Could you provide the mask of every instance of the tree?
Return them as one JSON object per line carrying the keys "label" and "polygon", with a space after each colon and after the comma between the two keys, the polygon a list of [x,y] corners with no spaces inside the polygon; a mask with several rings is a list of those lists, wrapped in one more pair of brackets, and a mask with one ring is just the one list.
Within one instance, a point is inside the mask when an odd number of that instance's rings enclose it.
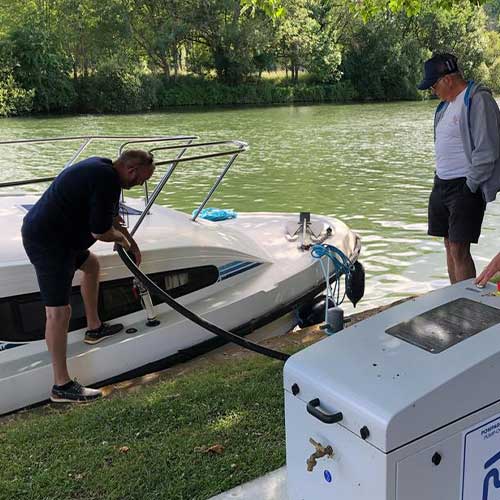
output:
{"label": "tree", "polygon": [[471,5],[468,1],[457,2],[449,9],[434,10],[429,8],[421,11],[415,18],[415,30],[421,46],[428,50],[428,55],[434,52],[451,52],[457,56],[461,67],[466,77],[475,78],[479,76],[479,69],[485,60],[487,47],[486,24],[486,18],[483,8]]}
{"label": "tree", "polygon": [[73,86],[69,78],[72,63],[63,50],[45,29],[37,25],[26,25],[10,33],[9,37],[12,47],[12,53],[14,61],[14,77],[21,87],[28,91],[33,90],[34,94],[33,107],[35,111],[43,112],[71,110],[75,95]]}
{"label": "tree", "polygon": [[419,45],[413,29],[414,21],[401,14],[383,13],[371,18],[367,23],[359,22],[353,33],[345,53],[342,68],[344,78],[350,81],[357,91],[359,96],[366,99],[386,100],[395,99],[408,99],[417,97],[417,84],[420,78],[421,66],[425,53]]}
{"label": "tree", "polygon": [[337,4],[329,0],[293,0],[285,4],[286,15],[277,22],[278,27],[277,38],[280,58],[286,67],[291,71],[292,81],[296,82],[298,78],[298,73],[301,68],[307,70],[314,80],[325,82],[337,81],[340,76],[339,67],[341,60],[341,50],[340,39],[350,21],[351,16],[349,10],[341,4]]}
{"label": "tree", "polygon": [[134,60],[137,65],[137,53],[130,41],[130,35],[125,19],[125,9],[124,2],[120,0],[108,0],[104,2],[97,0],[58,0],[58,14],[57,19],[54,23],[53,36],[59,38],[72,62],[73,78],[75,82],[80,78],[86,78],[95,73],[100,67],[108,65],[111,60],[114,65],[129,68]]}
{"label": "tree", "polygon": [[21,114],[29,112],[32,110],[34,90],[28,91],[22,88],[15,79],[13,70],[15,66],[12,54],[12,47],[10,43],[4,41],[0,43],[0,116],[8,116]]}
{"label": "tree", "polygon": [[188,21],[190,12],[185,3],[180,0],[129,0],[125,2],[126,8],[125,14],[129,31],[134,41],[145,56],[149,66],[154,71],[159,69],[167,79],[172,75],[177,76],[180,67],[182,48],[188,39],[190,25]]}
{"label": "tree", "polygon": [[190,11],[192,27],[191,36],[191,42],[206,47],[211,56],[211,62],[219,80],[225,83],[236,84],[241,82],[257,70],[255,57],[260,54],[268,52],[273,42],[273,25],[271,20],[260,12],[253,12],[249,9],[243,8],[239,0],[192,0]]}
{"label": "tree", "polygon": [[[356,11],[361,13],[364,19],[367,20],[376,16],[381,13],[386,12],[398,13],[402,12],[409,16],[417,15],[424,10],[439,11],[446,10],[450,10],[454,7],[463,3],[463,0],[354,0],[351,4],[351,8]],[[469,4],[475,6],[486,3],[487,0],[465,0]]]}

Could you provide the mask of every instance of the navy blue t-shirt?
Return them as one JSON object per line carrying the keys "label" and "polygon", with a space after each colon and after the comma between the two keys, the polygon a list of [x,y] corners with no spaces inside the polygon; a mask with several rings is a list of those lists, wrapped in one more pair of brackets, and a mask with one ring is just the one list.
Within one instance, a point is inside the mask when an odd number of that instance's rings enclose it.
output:
{"label": "navy blue t-shirt", "polygon": [[29,211],[24,218],[22,232],[25,238],[36,241],[48,246],[60,246],[67,247],[77,250],[83,250],[88,248],[96,241],[91,233],[102,234],[111,228],[114,217],[118,214],[119,202],[121,190],[119,175],[112,166],[112,160],[105,158],[91,157],[65,169],[60,173],[40,199]]}

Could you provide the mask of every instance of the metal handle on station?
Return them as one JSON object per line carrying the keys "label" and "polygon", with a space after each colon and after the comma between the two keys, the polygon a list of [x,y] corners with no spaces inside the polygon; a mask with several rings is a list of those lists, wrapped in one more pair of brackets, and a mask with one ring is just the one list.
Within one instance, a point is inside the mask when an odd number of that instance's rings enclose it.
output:
{"label": "metal handle on station", "polygon": [[327,424],[331,424],[340,422],[343,418],[343,414],[340,412],[331,414],[323,412],[319,409],[320,405],[320,402],[319,398],[316,398],[307,403],[307,412],[315,417],[322,422]]}

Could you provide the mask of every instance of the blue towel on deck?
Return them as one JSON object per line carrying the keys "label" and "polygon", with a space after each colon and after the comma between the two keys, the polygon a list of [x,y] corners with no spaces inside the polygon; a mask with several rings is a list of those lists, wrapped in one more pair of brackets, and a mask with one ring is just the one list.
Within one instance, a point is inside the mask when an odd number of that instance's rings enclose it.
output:
{"label": "blue towel on deck", "polygon": [[[237,218],[237,214],[234,210],[230,209],[206,208],[200,212],[199,217],[207,220],[214,221],[220,221]],[[197,209],[192,212],[192,216],[196,215]]]}

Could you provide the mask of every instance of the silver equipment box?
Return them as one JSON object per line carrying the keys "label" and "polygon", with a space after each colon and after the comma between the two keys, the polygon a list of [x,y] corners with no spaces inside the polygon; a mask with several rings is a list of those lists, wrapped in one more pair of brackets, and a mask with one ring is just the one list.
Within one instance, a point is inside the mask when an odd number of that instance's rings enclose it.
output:
{"label": "silver equipment box", "polygon": [[284,373],[288,490],[290,500],[500,500],[500,299],[493,284],[479,290],[468,280],[398,305],[342,331],[292,356],[285,365]]}

